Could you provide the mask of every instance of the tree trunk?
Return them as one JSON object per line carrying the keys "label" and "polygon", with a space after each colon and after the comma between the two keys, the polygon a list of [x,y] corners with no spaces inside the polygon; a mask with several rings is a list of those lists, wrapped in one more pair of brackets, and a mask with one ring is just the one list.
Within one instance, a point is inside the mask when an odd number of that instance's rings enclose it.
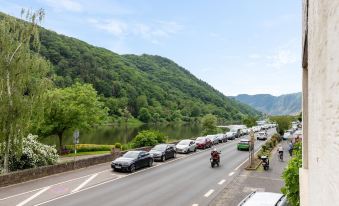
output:
{"label": "tree trunk", "polygon": [[59,149],[60,155],[63,149],[63,144],[62,139],[63,133],[58,133],[59,141]]}
{"label": "tree trunk", "polygon": [[5,147],[4,162],[4,173],[8,173],[9,171],[9,137],[6,137],[5,143]]}

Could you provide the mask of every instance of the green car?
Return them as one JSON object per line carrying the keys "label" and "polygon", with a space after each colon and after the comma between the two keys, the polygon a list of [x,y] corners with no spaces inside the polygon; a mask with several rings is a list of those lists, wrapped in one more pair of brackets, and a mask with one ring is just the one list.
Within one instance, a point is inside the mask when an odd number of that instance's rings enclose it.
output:
{"label": "green car", "polygon": [[239,143],[237,145],[237,149],[240,150],[247,150],[248,152],[250,145],[250,141],[247,139],[241,139]]}

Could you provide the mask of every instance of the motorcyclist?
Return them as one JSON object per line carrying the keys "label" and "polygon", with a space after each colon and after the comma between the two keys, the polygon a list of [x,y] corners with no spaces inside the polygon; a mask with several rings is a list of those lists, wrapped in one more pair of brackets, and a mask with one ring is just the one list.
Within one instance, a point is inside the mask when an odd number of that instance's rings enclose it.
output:
{"label": "motorcyclist", "polygon": [[215,147],[211,153],[212,160],[213,159],[218,159],[221,157],[219,156],[220,154],[217,150]]}

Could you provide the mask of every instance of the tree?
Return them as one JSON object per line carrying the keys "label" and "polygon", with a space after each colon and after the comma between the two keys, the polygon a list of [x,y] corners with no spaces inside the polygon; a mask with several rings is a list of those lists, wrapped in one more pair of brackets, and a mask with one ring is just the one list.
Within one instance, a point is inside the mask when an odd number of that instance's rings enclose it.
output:
{"label": "tree", "polygon": [[35,12],[22,10],[21,14],[26,17],[27,22],[23,22],[12,17],[6,16],[0,20],[0,114],[0,143],[4,143],[0,153],[4,156],[4,172],[7,173],[9,164],[9,150],[20,153],[22,146],[22,138],[26,136],[31,125],[33,118],[38,118],[41,114],[42,106],[40,103],[42,100],[44,91],[48,88],[49,81],[46,77],[50,69],[49,63],[43,58],[30,49],[38,51],[40,46],[39,38],[38,25],[44,17],[44,10],[39,10]]}
{"label": "tree", "polygon": [[271,115],[270,120],[277,123],[278,125],[279,134],[283,135],[286,130],[290,128],[291,124],[291,122],[296,118],[292,116],[272,116]]}
{"label": "tree", "polygon": [[209,114],[205,115],[202,119],[202,124],[204,131],[203,130],[204,135],[210,134],[214,134],[217,133],[217,118],[216,116],[211,114]]}
{"label": "tree", "polygon": [[141,108],[140,113],[138,117],[141,121],[146,122],[146,123],[150,121],[151,117],[151,115],[148,110],[147,108]]}
{"label": "tree", "polygon": [[86,129],[101,123],[107,115],[107,108],[104,107],[92,85],[88,84],[83,84],[77,83],[72,86],[62,89],[57,89],[53,90],[48,93],[48,100],[50,104],[47,110],[44,121],[40,130],[43,134],[48,135],[57,135],[59,138],[59,144],[61,150],[63,146],[63,135],[66,130],[75,129]]}
{"label": "tree", "polygon": [[254,126],[258,123],[255,122],[259,119],[257,118],[252,116],[248,116],[244,118],[243,118],[242,122],[249,128]]}

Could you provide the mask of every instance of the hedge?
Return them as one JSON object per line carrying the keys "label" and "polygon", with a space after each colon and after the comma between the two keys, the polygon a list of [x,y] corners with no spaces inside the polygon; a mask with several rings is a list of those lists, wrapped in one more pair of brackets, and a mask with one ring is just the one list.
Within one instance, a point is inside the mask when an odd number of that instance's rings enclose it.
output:
{"label": "hedge", "polygon": [[[107,145],[89,144],[77,144],[76,146],[77,152],[84,152],[101,151],[112,151],[110,150],[116,146],[114,145]],[[70,151],[70,152],[74,152],[74,145],[66,145],[65,148],[66,149]]]}

